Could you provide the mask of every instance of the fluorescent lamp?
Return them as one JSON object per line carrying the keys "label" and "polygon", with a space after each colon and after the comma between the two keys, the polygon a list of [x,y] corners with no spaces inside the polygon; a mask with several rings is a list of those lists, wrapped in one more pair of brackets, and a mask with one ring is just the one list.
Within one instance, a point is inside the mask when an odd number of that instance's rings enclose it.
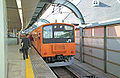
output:
{"label": "fluorescent lamp", "polygon": [[22,9],[20,8],[22,8],[21,4],[21,0],[16,0],[18,8]]}
{"label": "fluorescent lamp", "polygon": [[18,10],[21,22],[22,26],[22,30],[23,28],[23,16],[22,9],[21,0],[16,0],[18,8]]}

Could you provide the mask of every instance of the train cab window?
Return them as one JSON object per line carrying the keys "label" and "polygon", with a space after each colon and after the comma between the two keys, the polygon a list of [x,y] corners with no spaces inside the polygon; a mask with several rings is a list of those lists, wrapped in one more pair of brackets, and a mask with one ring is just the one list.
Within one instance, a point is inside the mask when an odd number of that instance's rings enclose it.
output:
{"label": "train cab window", "polygon": [[54,31],[54,38],[73,38],[73,31]]}
{"label": "train cab window", "polygon": [[49,38],[53,38],[52,27],[50,24],[49,26],[47,26],[43,27],[43,38],[46,38],[44,39]]}
{"label": "train cab window", "polygon": [[70,43],[74,42],[74,27],[73,26],[65,25],[57,24],[59,25],[54,25],[44,26],[43,29],[43,43]]}

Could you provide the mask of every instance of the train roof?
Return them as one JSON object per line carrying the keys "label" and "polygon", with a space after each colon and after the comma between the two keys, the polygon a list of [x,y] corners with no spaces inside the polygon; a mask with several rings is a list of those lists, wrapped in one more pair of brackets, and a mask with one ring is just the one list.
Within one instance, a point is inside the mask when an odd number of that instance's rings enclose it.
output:
{"label": "train roof", "polygon": [[74,26],[73,24],[63,23],[46,23],[48,24],[43,24],[39,26],[40,25],[34,25],[26,30],[26,32],[28,32],[29,33],[42,26],[50,25],[55,24],[63,24],[67,25]]}

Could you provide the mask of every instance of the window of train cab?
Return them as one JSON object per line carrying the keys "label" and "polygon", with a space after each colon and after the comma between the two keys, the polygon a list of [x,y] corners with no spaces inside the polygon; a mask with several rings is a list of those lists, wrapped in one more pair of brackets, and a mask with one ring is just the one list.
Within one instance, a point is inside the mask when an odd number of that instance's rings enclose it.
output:
{"label": "window of train cab", "polygon": [[59,24],[55,24],[53,25],[44,26],[43,29],[43,43],[73,43],[74,41],[74,27],[69,25]]}

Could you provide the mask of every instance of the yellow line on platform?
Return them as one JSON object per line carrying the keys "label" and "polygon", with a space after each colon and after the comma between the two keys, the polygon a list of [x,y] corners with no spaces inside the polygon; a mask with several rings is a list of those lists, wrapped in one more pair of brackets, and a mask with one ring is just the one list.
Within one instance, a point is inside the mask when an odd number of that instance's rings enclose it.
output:
{"label": "yellow line on platform", "polygon": [[26,78],[34,78],[34,73],[32,67],[31,61],[29,56],[28,54],[28,59],[25,60],[26,64]]}

